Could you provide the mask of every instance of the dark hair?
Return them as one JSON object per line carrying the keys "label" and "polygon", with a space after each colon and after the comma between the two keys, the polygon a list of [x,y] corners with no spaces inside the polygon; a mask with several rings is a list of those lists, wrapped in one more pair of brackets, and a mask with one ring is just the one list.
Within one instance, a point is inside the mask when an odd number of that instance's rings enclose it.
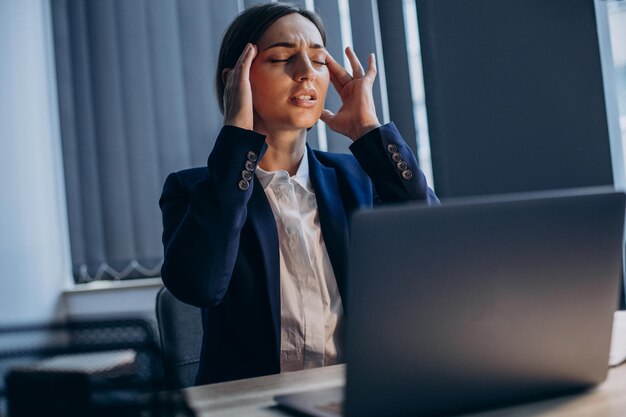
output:
{"label": "dark hair", "polygon": [[216,92],[220,110],[223,114],[223,97],[225,86],[222,77],[223,70],[227,68],[233,68],[247,43],[256,44],[267,29],[278,19],[287,15],[297,13],[311,21],[320,32],[325,47],[326,43],[326,33],[321,19],[316,13],[288,3],[266,3],[253,6],[245,10],[236,17],[227,29],[222,40],[219,53],[215,82]]}

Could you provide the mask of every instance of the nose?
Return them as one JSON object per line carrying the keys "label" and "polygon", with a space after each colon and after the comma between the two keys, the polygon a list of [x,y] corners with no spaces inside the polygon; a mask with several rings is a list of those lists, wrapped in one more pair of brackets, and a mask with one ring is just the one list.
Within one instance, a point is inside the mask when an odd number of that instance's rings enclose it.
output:
{"label": "nose", "polygon": [[293,79],[298,82],[310,81],[314,81],[316,77],[316,73],[311,61],[308,56],[304,55],[304,56],[299,57],[294,68]]}

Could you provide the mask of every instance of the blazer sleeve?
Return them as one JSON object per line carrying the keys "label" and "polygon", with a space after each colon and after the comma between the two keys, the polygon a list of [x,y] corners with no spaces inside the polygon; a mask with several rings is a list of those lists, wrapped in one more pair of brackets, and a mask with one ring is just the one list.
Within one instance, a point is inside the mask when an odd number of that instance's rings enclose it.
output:
{"label": "blazer sleeve", "polygon": [[378,200],[383,203],[397,203],[417,200],[426,202],[430,204],[440,204],[434,192],[427,184],[425,176],[419,167],[415,156],[401,136],[393,122],[371,131],[354,142],[349,148],[372,182],[374,189],[378,196]]}
{"label": "blazer sleeve", "polygon": [[159,203],[162,211],[163,229],[164,262],[162,268],[162,278],[166,287],[181,301],[201,307],[215,306],[221,302],[229,285],[238,251],[241,231],[247,216],[247,204],[254,186],[253,171],[266,149],[265,136],[251,131],[230,126],[223,126],[208,160],[206,175],[192,185],[185,182],[184,172],[172,173],[167,177]]}

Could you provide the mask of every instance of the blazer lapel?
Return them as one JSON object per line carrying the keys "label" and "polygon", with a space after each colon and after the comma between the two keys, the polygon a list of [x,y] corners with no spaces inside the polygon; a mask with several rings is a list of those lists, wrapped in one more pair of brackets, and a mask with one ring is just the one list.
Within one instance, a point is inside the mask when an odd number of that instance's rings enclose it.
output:
{"label": "blazer lapel", "polygon": [[260,245],[260,255],[263,261],[267,288],[276,345],[276,353],[280,355],[280,266],[278,234],[274,217],[262,185],[256,176],[253,176],[254,180],[254,184],[252,194],[247,206],[248,214],[247,218],[258,237]]}
{"label": "blazer lapel", "polygon": [[346,293],[348,238],[348,225],[335,170],[324,166],[319,162],[311,148],[307,145],[310,178],[315,191],[321,229],[324,240],[337,282],[338,288],[345,308],[347,292]]}

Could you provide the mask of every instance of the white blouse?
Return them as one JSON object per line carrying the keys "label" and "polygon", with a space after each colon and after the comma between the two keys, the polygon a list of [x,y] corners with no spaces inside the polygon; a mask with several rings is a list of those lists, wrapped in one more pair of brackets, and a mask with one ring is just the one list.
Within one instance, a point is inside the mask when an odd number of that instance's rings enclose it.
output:
{"label": "white blouse", "polygon": [[261,183],[271,206],[278,230],[280,262],[281,311],[281,372],[292,371],[334,364],[341,360],[340,331],[343,314],[342,304],[334,274],[321,231],[316,198],[309,176],[308,156],[306,150],[296,174],[291,178],[288,172],[283,170],[268,172],[257,166],[255,172]]}

